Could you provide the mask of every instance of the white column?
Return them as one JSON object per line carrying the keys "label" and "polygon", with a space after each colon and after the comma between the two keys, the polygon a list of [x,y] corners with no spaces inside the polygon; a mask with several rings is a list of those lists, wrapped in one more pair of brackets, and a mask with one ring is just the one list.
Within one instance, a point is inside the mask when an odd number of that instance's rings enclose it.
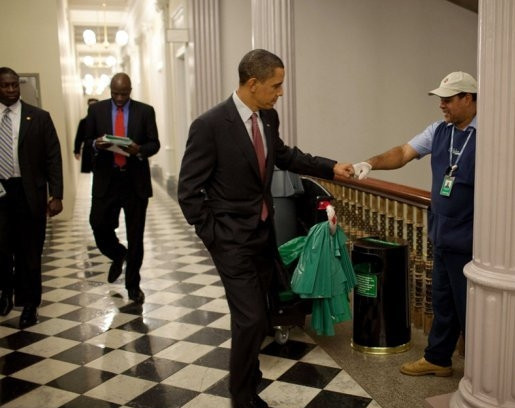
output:
{"label": "white column", "polygon": [[479,80],[478,129],[476,163],[476,175],[473,261],[465,267],[468,284],[465,373],[458,390],[451,399],[450,407],[485,408],[496,407],[515,408],[515,180],[515,2],[511,0],[479,0],[479,59],[478,74]]}
{"label": "white column", "polygon": [[170,22],[169,0],[155,0],[156,11],[161,13],[163,31],[162,36],[165,40],[163,47],[163,84],[164,90],[163,101],[166,114],[162,115],[162,119],[164,126],[161,136],[162,149],[166,151],[164,162],[164,172],[162,182],[167,183],[168,179],[176,176],[175,168],[177,167],[175,153],[175,133],[172,131],[174,120],[173,116],[174,112],[172,108],[172,92],[173,86],[171,70],[171,44],[166,40],[167,38]]}
{"label": "white column", "polygon": [[281,137],[288,145],[295,145],[297,139],[296,134],[296,109],[294,43],[293,0],[252,0],[252,39],[253,49],[262,48],[274,53],[281,58],[285,66],[286,73],[283,97],[279,99],[275,107],[279,114],[281,125]]}
{"label": "white column", "polygon": [[192,117],[196,117],[215,105],[221,101],[221,80],[220,33],[219,0],[191,0],[190,24],[192,36],[190,46],[193,47],[193,61],[188,61],[194,65],[194,94],[192,98]]}

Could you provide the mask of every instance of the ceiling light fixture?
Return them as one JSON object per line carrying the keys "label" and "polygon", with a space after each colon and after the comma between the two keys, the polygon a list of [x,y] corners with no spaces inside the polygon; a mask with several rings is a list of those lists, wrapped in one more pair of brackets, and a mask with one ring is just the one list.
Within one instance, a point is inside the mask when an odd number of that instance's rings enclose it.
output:
{"label": "ceiling light fixture", "polygon": [[[102,5],[103,15],[103,41],[101,45],[106,49],[110,47],[110,43],[108,37],[107,21],[106,16],[106,11],[107,3],[103,1]],[[86,45],[91,46],[97,44],[97,36],[95,32],[91,29],[87,29],[83,31],[83,40]],[[124,30],[117,30],[115,37],[115,42],[118,46],[122,47],[128,44],[129,38],[128,33]]]}

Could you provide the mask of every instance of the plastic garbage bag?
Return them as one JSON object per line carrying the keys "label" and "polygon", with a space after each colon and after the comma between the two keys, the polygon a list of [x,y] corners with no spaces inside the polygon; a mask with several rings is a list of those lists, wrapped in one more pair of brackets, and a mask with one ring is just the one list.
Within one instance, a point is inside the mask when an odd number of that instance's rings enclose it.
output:
{"label": "plastic garbage bag", "polygon": [[[279,247],[279,252],[285,264],[289,264],[298,257],[301,256],[291,278],[291,290],[302,298],[313,298],[313,304],[311,326],[319,335],[334,335],[334,324],[351,319],[351,314],[349,302],[349,294],[356,284],[356,280],[352,265],[345,245],[347,238],[341,228],[337,224],[335,229],[328,221],[314,225],[309,231],[307,236],[295,238]],[[335,234],[330,234],[333,229]]]}

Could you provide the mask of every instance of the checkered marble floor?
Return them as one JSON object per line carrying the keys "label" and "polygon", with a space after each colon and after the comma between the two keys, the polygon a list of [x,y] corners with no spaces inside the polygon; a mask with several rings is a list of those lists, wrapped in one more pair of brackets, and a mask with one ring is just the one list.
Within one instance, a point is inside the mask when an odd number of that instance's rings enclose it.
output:
{"label": "checkered marble floor", "polygon": [[[90,181],[89,175],[80,175],[79,191],[73,218],[68,221],[50,221],[48,228],[43,260],[43,301],[39,310],[39,323],[24,330],[17,329],[21,309],[16,308],[7,316],[0,318],[0,406],[7,408],[87,408],[120,407],[147,408],[230,408],[230,401],[227,389],[230,337],[228,308],[220,280],[208,254],[190,226],[185,222],[177,203],[157,186],[149,205],[145,237],[145,258],[141,272],[146,301],[141,307],[129,302],[122,278],[113,284],[107,284],[107,272],[111,263],[96,248],[88,222]],[[268,337],[263,347],[260,359],[264,378],[259,393],[272,407],[279,408],[379,408],[378,404],[301,329],[293,329],[287,343],[281,346]],[[122,222],[118,236],[124,237],[125,230]]]}

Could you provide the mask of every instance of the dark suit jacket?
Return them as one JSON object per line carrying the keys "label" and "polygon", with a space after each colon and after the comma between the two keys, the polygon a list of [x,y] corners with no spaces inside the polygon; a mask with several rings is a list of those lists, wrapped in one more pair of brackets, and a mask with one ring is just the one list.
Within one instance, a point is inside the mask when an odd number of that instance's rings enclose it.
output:
{"label": "dark suit jacket", "polygon": [[[128,175],[132,181],[133,187],[140,198],[147,198],[152,196],[152,188],[148,158],[159,151],[160,145],[154,110],[152,106],[130,99],[129,114],[126,136],[132,140],[140,146],[140,153],[138,157],[130,155],[127,159],[127,169]],[[95,103],[89,107],[86,125],[86,139],[85,144],[91,145],[95,139],[106,134],[113,134],[111,98]],[[93,182],[92,193],[94,197],[103,197],[107,193],[113,173],[114,156],[111,151],[98,149],[94,154],[93,165]]]}
{"label": "dark suit jacket", "polygon": [[[75,138],[74,143],[74,154],[81,154],[81,173],[87,173],[91,172],[92,166],[92,151],[91,146],[84,144],[85,139],[86,135],[86,118],[82,118],[79,122],[77,129]],[[82,146],[82,151],[80,150]]]}
{"label": "dark suit jacket", "polygon": [[264,127],[265,138],[268,149],[266,165],[266,180],[262,181],[259,173],[257,159],[252,142],[231,97],[227,100],[221,103],[196,119],[191,126],[179,176],[178,195],[179,203],[187,221],[195,226],[197,233],[208,249],[215,240],[224,248],[244,244],[257,227],[260,219],[262,200],[266,201],[270,216],[273,217],[271,186],[274,165],[281,169],[328,179],[332,179],[335,161],[305,154],[296,147],[292,148],[285,145],[279,136],[279,120],[277,112],[273,109],[260,112]]}
{"label": "dark suit jacket", "polygon": [[55,198],[63,199],[63,185],[62,162],[60,146],[57,134],[49,113],[37,107],[22,102],[21,117],[18,146],[18,156],[24,191],[32,213],[38,217],[46,217],[47,202],[48,194]]}

